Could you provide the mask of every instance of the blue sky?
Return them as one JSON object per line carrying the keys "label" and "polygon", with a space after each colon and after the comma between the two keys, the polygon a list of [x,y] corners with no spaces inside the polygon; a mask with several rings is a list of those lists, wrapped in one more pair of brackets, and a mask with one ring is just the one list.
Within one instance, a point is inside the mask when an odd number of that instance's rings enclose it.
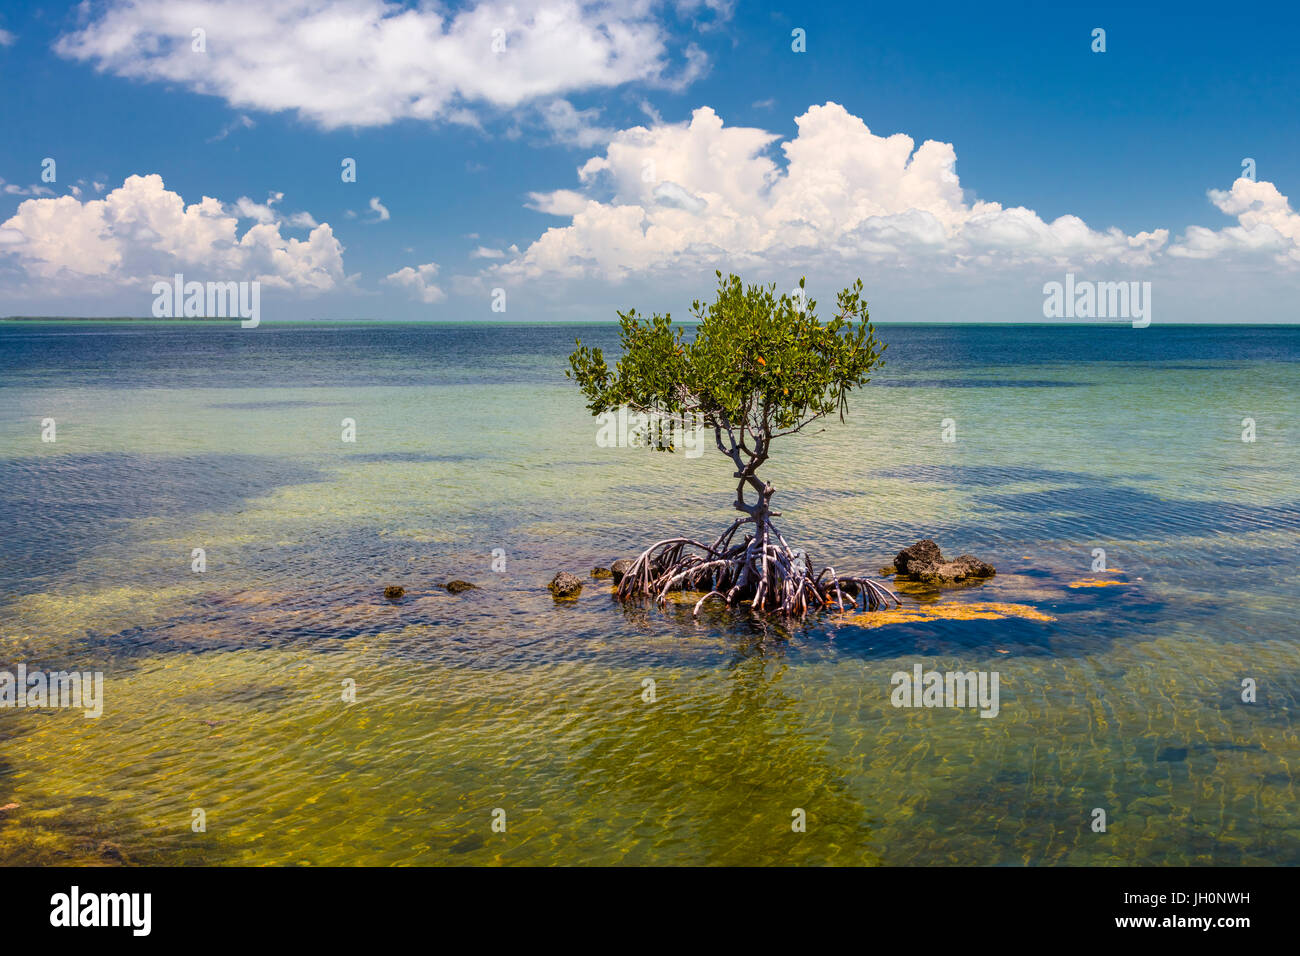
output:
{"label": "blue sky", "polygon": [[[111,2],[86,5],[8,3],[0,14],[3,130],[0,166],[0,314],[148,314],[152,279],[180,270],[192,279],[261,279],[269,318],[602,319],[629,305],[684,314],[690,299],[708,294],[714,267],[787,287],[805,272],[824,297],[861,274],[878,320],[1042,320],[1042,284],[1070,272],[1099,281],[1152,281],[1160,321],[1295,321],[1300,223],[1290,199],[1300,181],[1300,60],[1294,56],[1295,6],[1148,10],[1094,4],[989,10],[970,5],[648,3],[383,4],[374,0]],[[163,208],[197,204],[213,200],[182,223]],[[132,176],[152,176],[104,208],[99,207]],[[357,182],[340,181],[342,158],[357,159]],[[494,288],[507,290],[506,314],[490,311]],[[805,142],[797,172],[782,144]],[[205,50],[193,51],[189,23],[205,30]],[[56,159],[56,181],[41,183],[44,158]],[[1255,159],[1255,181],[1239,180],[1244,157]],[[791,50],[794,29],[805,31],[806,53]],[[1105,29],[1105,52],[1093,52],[1095,27]],[[947,146],[918,161],[926,140]],[[256,243],[239,243],[261,221]]]}

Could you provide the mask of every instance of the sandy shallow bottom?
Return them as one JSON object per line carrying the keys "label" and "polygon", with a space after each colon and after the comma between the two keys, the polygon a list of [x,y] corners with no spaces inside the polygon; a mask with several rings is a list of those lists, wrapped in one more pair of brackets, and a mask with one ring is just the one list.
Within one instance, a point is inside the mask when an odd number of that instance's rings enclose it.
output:
{"label": "sandy shallow bottom", "polygon": [[[69,710],[0,710],[0,863],[423,864],[707,863],[712,864],[1300,864],[1297,606],[1300,462],[1287,429],[1297,401],[1291,344],[1278,360],[1222,361],[1170,338],[1137,363],[1108,343],[989,348],[982,339],[894,330],[896,371],[871,386],[863,414],[795,446],[770,471],[786,540],[846,572],[875,570],[922,535],[993,562],[1000,573],[982,586],[938,593],[900,584],[901,613],[827,615],[790,628],[708,607],[693,621],[689,604],[624,608],[595,580],[573,601],[556,603],[544,587],[558,569],[585,575],[667,532],[709,537],[729,522],[727,464],[605,449],[558,365],[573,334],[516,331],[504,358],[499,333],[365,332],[223,340],[208,359],[192,339],[34,336],[30,357],[0,329],[4,400],[0,410],[0,665],[104,672],[105,715],[91,720]],[[922,669],[999,672],[1000,710],[893,707],[892,674]],[[60,442],[42,446],[31,422],[58,417]],[[1248,411],[1259,424],[1259,442],[1242,443],[1239,422]],[[454,577],[480,586],[455,596],[436,586]],[[356,445],[339,441],[343,416],[359,422]],[[958,420],[957,443],[940,441],[942,417]],[[407,588],[399,604],[383,600],[385,584]],[[205,549],[206,571],[192,572],[192,549]]]}

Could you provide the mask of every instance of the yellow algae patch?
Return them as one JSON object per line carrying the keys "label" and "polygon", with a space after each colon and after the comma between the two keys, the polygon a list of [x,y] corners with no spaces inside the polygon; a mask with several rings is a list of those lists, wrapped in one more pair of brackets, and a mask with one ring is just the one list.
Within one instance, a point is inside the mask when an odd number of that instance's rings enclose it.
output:
{"label": "yellow algae patch", "polygon": [[[693,606],[708,592],[698,591],[670,591],[665,597],[666,603],[689,606]],[[706,606],[723,607],[726,603],[720,599],[715,598]]]}
{"label": "yellow algae patch", "polygon": [[1093,578],[1088,578],[1073,582],[1066,585],[1070,588],[1095,587],[1101,587],[1125,585],[1129,583],[1125,581],[1109,580],[1101,580]]}
{"label": "yellow algae patch", "polygon": [[969,602],[898,608],[857,614],[847,618],[851,623],[872,627],[898,623],[910,623],[943,620],[994,620],[1014,617],[1051,623],[1057,619],[1029,605],[998,602]]}

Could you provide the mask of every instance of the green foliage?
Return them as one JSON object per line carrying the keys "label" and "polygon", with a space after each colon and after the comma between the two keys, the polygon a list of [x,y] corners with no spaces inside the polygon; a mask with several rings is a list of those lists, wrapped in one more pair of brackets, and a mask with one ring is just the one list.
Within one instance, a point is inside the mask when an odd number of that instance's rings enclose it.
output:
{"label": "green foliage", "polygon": [[816,301],[809,299],[803,309],[795,295],[775,296],[775,286],[744,285],[735,274],[724,279],[719,271],[716,300],[710,305],[694,302],[691,310],[699,322],[689,343],[667,314],[646,319],[634,310],[619,313],[623,354],[611,371],[600,349],[578,345],[566,373],[583,390],[589,411],[596,415],[624,406],[659,417],[680,420],[698,413],[706,426],[730,437],[731,447],[765,459],[770,439],[794,432],[827,415],[846,412],[848,392],[867,383],[870,372],[881,364],[885,346],[875,338],[859,281],[838,294],[836,315],[824,323],[816,317]]}

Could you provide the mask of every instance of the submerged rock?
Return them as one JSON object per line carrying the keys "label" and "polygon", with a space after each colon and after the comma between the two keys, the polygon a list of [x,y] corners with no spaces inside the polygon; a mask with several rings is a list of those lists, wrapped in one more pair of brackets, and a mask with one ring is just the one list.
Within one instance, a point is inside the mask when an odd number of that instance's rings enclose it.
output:
{"label": "submerged rock", "polygon": [[393,585],[385,586],[383,594],[385,598],[391,601],[398,601],[405,595],[405,589],[401,586]]}
{"label": "submerged rock", "polygon": [[457,579],[448,582],[442,587],[450,593],[457,594],[472,589],[477,589],[478,586],[462,580]]}
{"label": "submerged rock", "polygon": [[473,851],[482,848],[486,843],[486,839],[480,834],[473,834],[464,837],[450,846],[450,852],[459,854]]}
{"label": "submerged rock", "polygon": [[630,559],[619,559],[614,562],[611,567],[611,572],[614,584],[618,584],[627,572],[632,568],[634,561]]}
{"label": "submerged rock", "polygon": [[96,852],[103,860],[123,865],[128,862],[126,855],[120,846],[108,841],[101,841],[96,848]]}
{"label": "submerged rock", "polygon": [[563,597],[576,596],[582,589],[582,583],[575,575],[563,571],[556,574],[548,586],[554,597]]}
{"label": "submerged rock", "polygon": [[603,579],[612,577],[613,573],[610,569],[598,566],[593,568],[590,573],[590,577],[598,579]]}
{"label": "submerged rock", "polygon": [[[895,559],[894,568],[898,575],[931,585],[942,586],[961,584],[993,576],[996,572],[993,566],[969,554],[963,554],[950,561],[944,559],[938,545],[932,539],[923,539],[915,544],[899,552]],[[888,573],[889,569],[883,568],[881,574]]]}

